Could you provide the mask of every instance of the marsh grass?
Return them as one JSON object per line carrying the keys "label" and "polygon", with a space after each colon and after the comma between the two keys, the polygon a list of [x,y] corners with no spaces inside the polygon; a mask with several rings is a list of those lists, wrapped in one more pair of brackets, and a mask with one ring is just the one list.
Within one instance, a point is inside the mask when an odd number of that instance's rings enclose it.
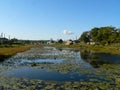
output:
{"label": "marsh grass", "polygon": [[1,61],[14,55],[20,52],[22,52],[28,50],[33,47],[35,46],[32,45],[11,45],[13,46],[4,47],[6,46],[2,47],[4,46],[0,47],[0,61]]}
{"label": "marsh grass", "polygon": [[[95,79],[90,79],[90,81],[89,82],[80,80],[81,81],[72,81],[60,82],[48,81],[28,79],[16,78],[0,76],[0,88],[3,88],[3,90],[120,90],[120,64],[115,65],[113,64],[103,64],[94,72],[96,75],[100,75],[100,70],[102,70],[104,72],[109,74],[106,79],[106,80],[113,79],[109,82],[100,81],[96,81]],[[90,50],[95,50],[97,52],[102,52],[116,54],[120,54],[119,47],[120,46],[96,46],[84,45],[78,44],[74,45],[66,46],[63,44],[56,44],[52,46],[55,46],[59,48],[75,48],[77,50],[85,49]],[[63,63],[62,65],[58,64],[52,66],[52,67],[48,64],[40,64],[40,66],[36,64],[34,67],[35,68],[40,68],[38,67],[45,68],[49,68],[50,70],[54,68],[55,68],[54,70],[58,71],[59,69],[59,72],[66,73],[73,69],[77,70],[80,68],[72,68],[76,66],[76,64],[74,65]],[[30,45],[26,46],[22,46],[4,47],[0,48],[0,53],[1,57],[4,57],[8,55],[13,55],[19,52],[21,52],[29,49],[34,46],[29,46]],[[89,74],[90,73],[86,70],[83,71],[87,74]],[[93,58],[95,59],[98,58],[94,56]],[[79,73],[81,74],[82,73],[78,72]]]}
{"label": "marsh grass", "polygon": [[76,50],[82,50],[95,51],[97,53],[105,53],[116,54],[120,55],[120,45],[94,45],[80,44],[67,45],[63,44],[53,44],[49,46],[54,46],[60,49],[61,48],[74,48]]}

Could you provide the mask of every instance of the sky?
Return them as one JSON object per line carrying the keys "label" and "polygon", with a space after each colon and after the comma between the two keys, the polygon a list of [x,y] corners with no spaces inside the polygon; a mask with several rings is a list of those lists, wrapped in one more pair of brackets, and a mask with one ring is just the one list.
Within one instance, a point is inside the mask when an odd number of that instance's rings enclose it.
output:
{"label": "sky", "polygon": [[10,34],[11,38],[14,38],[32,40],[47,40],[52,39],[54,40],[61,39],[65,40],[70,39],[74,39],[79,38],[81,34],[85,31],[88,31],[95,27],[111,26],[111,25],[115,27],[120,28],[120,0],[0,0],[0,33],[4,33],[7,38]]}

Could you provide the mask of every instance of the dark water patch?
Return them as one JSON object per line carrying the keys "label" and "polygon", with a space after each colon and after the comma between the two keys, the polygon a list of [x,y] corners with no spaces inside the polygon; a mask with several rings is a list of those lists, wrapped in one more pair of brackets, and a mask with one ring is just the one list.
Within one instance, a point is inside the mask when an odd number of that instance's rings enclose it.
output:
{"label": "dark water patch", "polygon": [[99,67],[99,65],[108,64],[120,64],[120,55],[111,54],[105,53],[97,53],[89,51],[85,51],[87,50],[84,51],[80,51],[80,53],[81,59],[91,64],[94,68]]}
{"label": "dark water patch", "polygon": [[32,79],[36,79],[50,81],[63,81],[61,82],[68,81],[78,81],[82,80],[86,81],[90,81],[92,80],[96,82],[99,81],[103,81],[107,82],[110,80],[106,80],[103,78],[97,77],[96,75],[86,74],[80,75],[75,72],[70,72],[66,74],[61,73],[59,72],[51,71],[44,69],[40,69],[29,67],[25,67],[21,68],[8,71],[2,72],[1,75],[9,77],[24,78]]}
{"label": "dark water patch", "polygon": [[12,56],[10,55],[0,55],[0,62],[2,62],[6,59],[10,58]]}
{"label": "dark water patch", "polygon": [[111,54],[101,53],[99,54],[97,54],[99,58],[98,60],[101,61],[110,63],[115,64],[120,64],[120,55],[117,55],[113,54],[115,55]]}

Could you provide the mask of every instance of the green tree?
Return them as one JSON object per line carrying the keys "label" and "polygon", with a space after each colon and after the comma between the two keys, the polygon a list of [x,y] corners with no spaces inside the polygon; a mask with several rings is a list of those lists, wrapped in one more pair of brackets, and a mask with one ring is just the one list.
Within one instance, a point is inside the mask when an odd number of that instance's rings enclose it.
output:
{"label": "green tree", "polygon": [[109,43],[110,41],[110,39],[109,39],[112,34],[115,33],[115,28],[111,26],[106,26],[108,27],[102,27],[100,28],[102,36],[102,41],[106,41],[104,42]]}
{"label": "green tree", "polygon": [[90,36],[88,31],[85,32],[84,31],[79,39],[81,41],[86,43],[90,41]]}
{"label": "green tree", "polygon": [[83,32],[83,33],[80,38],[80,40],[86,42],[84,43],[91,41],[91,40],[100,44],[104,44],[103,45],[111,43],[120,43],[120,29],[116,29],[115,27],[111,26],[107,26],[105,27],[96,27],[90,30],[91,31]]}
{"label": "green tree", "polygon": [[91,39],[96,42],[98,42],[102,44],[107,44],[111,42],[115,41],[116,33],[116,32],[115,28],[111,26],[107,26],[107,27],[93,28],[90,32]]}
{"label": "green tree", "polygon": [[62,42],[63,44],[63,40],[61,39],[60,38],[57,42],[61,44]]}
{"label": "green tree", "polygon": [[97,27],[93,28],[90,32],[91,39],[96,42],[99,41],[98,35],[99,31],[99,28],[95,28]]}
{"label": "green tree", "polygon": [[120,29],[117,29],[117,33],[116,42],[119,43],[120,43]]}

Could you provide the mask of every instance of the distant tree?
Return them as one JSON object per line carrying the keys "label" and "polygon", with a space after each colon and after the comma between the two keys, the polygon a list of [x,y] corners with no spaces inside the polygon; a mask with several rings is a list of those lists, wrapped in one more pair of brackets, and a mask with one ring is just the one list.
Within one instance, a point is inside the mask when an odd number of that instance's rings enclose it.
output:
{"label": "distant tree", "polygon": [[120,29],[116,29],[115,27],[111,26],[108,26],[104,27],[96,27],[90,30],[91,31],[83,32],[80,38],[80,40],[86,42],[84,43],[91,41],[91,40],[95,42],[97,42],[104,45],[104,44],[115,43],[120,43]]}
{"label": "distant tree", "polygon": [[19,40],[15,38],[14,38],[10,40],[11,43],[15,43]]}
{"label": "distant tree", "polygon": [[63,40],[61,39],[60,38],[57,42],[61,44],[62,42],[63,44]]}
{"label": "distant tree", "polygon": [[90,36],[88,31],[85,32],[84,31],[79,39],[81,41],[86,43],[90,41]]}
{"label": "distant tree", "polygon": [[108,27],[102,27],[100,28],[101,34],[100,32],[102,39],[101,41],[105,41],[105,43],[109,43],[110,41],[110,37],[114,32],[115,34],[115,28],[111,26],[106,26]]}
{"label": "distant tree", "polygon": [[97,42],[100,41],[99,32],[99,28],[94,28],[90,31],[90,35],[93,41]]}
{"label": "distant tree", "polygon": [[105,26],[107,27],[94,28],[90,31],[90,35],[92,40],[96,42],[98,42],[102,44],[107,44],[111,42],[114,42],[115,40],[116,35],[116,31],[115,27],[109,26]]}
{"label": "distant tree", "polygon": [[117,33],[116,42],[119,43],[120,43],[120,29],[117,29]]}
{"label": "distant tree", "polygon": [[118,34],[116,29],[114,32],[113,31],[109,37],[109,42],[112,43],[116,43],[117,41]]}

